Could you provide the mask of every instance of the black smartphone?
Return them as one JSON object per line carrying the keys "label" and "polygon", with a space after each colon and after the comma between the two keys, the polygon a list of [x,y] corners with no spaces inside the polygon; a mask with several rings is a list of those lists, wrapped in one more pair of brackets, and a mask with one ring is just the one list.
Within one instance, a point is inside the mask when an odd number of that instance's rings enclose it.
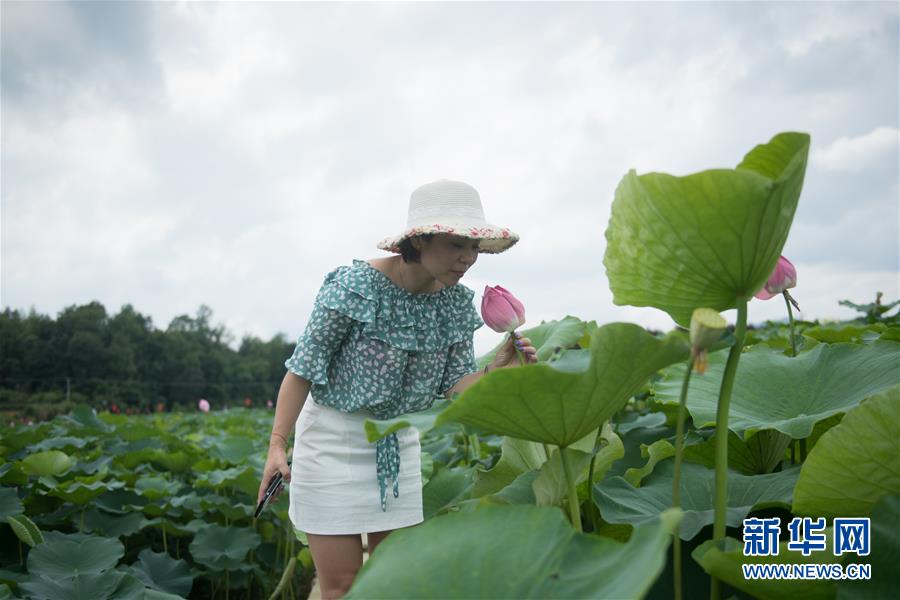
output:
{"label": "black smartphone", "polygon": [[[282,472],[277,471],[270,480],[263,498],[259,503],[254,514],[254,518],[258,518],[261,513],[268,505],[274,496],[284,485]],[[291,463],[290,459],[287,463],[290,468]]]}

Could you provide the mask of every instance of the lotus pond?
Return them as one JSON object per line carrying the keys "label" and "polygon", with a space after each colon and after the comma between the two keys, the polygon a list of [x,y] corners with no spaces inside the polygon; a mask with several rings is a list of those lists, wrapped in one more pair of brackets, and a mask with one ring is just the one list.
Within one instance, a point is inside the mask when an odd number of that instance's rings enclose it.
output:
{"label": "lotus pond", "polygon": [[[606,236],[605,268],[616,303],[663,309],[682,327],[662,336],[628,323],[599,324],[570,316],[520,331],[538,348],[539,364],[491,372],[452,401],[437,401],[429,411],[365,425],[370,442],[410,425],[421,432],[425,523],[390,535],[360,571],[348,598],[900,598],[896,564],[900,541],[900,327],[890,305],[857,306],[866,315],[847,323],[775,322],[751,328],[752,299],[778,264],[801,192],[809,144],[806,134],[786,133],[752,149],[735,169],[717,169],[682,177],[628,173],[618,187]],[[0,596],[43,598],[304,597],[313,570],[308,548],[290,526],[285,496],[257,522],[252,516],[272,413],[258,410],[123,417],[80,408],[51,422],[2,431],[0,479]],[[746,565],[823,565],[843,569],[868,564],[869,579],[747,579],[742,568]],[[831,553],[835,518],[869,518],[871,545],[868,554]],[[687,330],[697,309],[736,310],[735,322],[700,346]],[[746,556],[745,518],[778,519],[782,526],[768,554]],[[796,516],[822,520],[823,551],[798,550],[786,527]]]}

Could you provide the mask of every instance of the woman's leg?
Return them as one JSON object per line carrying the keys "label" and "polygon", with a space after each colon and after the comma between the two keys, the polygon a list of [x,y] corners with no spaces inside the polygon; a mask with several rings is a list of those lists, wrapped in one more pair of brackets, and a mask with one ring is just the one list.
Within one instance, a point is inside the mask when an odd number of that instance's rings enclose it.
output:
{"label": "woman's leg", "polygon": [[348,535],[329,535],[307,534],[310,550],[312,554],[321,590],[323,600],[335,600],[346,594],[362,564],[362,543],[360,534]]}
{"label": "woman's leg", "polygon": [[376,532],[370,532],[367,534],[368,538],[368,551],[370,558],[374,550],[384,539],[394,531],[401,529],[407,529],[411,527],[415,527],[417,525],[412,525],[412,526],[395,529]]}

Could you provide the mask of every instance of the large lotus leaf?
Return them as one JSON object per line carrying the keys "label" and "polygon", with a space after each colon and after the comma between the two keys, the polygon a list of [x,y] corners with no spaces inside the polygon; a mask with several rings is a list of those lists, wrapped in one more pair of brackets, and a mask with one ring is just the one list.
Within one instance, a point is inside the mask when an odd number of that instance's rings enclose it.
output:
{"label": "large lotus leaf", "polygon": [[98,532],[104,536],[116,538],[131,535],[146,527],[150,523],[141,512],[131,512],[127,514],[110,514],[96,508],[92,508],[84,513],[84,525],[86,530]]}
{"label": "large lotus leaf", "polygon": [[900,496],[884,496],[874,507],[871,517],[871,553],[864,561],[871,564],[871,579],[860,581],[843,581],[838,584],[838,600],[869,600],[877,598],[887,600],[894,600],[900,597],[900,581],[895,570],[900,562]]}
{"label": "large lotus leaf", "polygon": [[[644,479],[640,488],[635,488],[622,477],[611,477],[594,486],[594,500],[599,507],[604,520],[610,523],[639,525],[653,519],[663,511],[672,506],[673,460],[667,460],[658,464],[651,475]],[[766,475],[746,476],[730,473],[728,479],[728,504],[726,512],[726,522],[728,526],[737,527],[751,510],[776,506],[790,509],[793,489],[799,475],[798,467]],[[683,463],[681,478],[681,508],[684,512],[680,533],[683,540],[690,540],[706,525],[712,524],[714,519],[714,471],[693,463]]]}
{"label": "large lotus leaf", "polygon": [[[900,342],[878,341],[867,345],[846,344],[820,345],[793,358],[765,348],[755,348],[743,355],[735,378],[729,414],[729,428],[748,438],[757,430],[775,429],[795,439],[809,438],[815,423],[835,414],[849,411],[865,398],[897,384],[900,379]],[[697,427],[714,425],[723,365],[720,361],[712,362],[705,376],[692,378],[687,401],[687,406]],[[683,376],[670,371],[655,389],[659,401],[677,404]]]}
{"label": "large lotus leaf", "polygon": [[169,480],[161,476],[148,476],[137,480],[134,485],[134,491],[152,500],[157,500],[175,495],[181,486],[178,482]]}
{"label": "large lotus leaf", "polygon": [[828,517],[849,516],[868,516],[874,504],[884,495],[900,493],[900,385],[869,399],[845,415],[841,423],[824,433],[803,464],[795,492],[793,509],[796,514]]}
{"label": "large lotus leaf", "polygon": [[365,562],[346,598],[636,598],[644,595],[663,568],[671,534],[678,517],[677,512],[667,513],[661,520],[636,530],[627,544],[574,531],[558,508],[522,506],[490,506],[470,512],[461,512],[427,520],[419,527],[397,530],[379,546],[377,559]]}
{"label": "large lotus leaf", "polygon": [[642,445],[641,449],[641,453],[643,457],[648,459],[644,466],[627,469],[624,475],[625,480],[635,487],[640,487],[643,478],[649,475],[660,461],[673,457],[675,454],[675,449],[669,441],[664,439],[660,439],[649,445]]}
{"label": "large lotus leaf", "polygon": [[33,452],[58,449],[78,449],[82,448],[90,442],[96,441],[97,437],[87,436],[82,438],[69,436],[59,436],[61,437],[48,438],[43,440],[39,443],[29,446],[29,450]]}
{"label": "large lotus leaf", "polygon": [[[741,564],[822,564],[824,569],[826,565],[842,562],[840,557],[834,557],[831,551],[814,552],[808,556],[803,556],[802,552],[788,550],[786,541],[780,542],[777,556],[743,556],[741,543],[732,538],[725,538],[722,544],[724,550],[713,540],[708,540],[696,548],[692,553],[692,557],[702,566],[705,571],[739,590],[756,598],[768,600],[820,600],[834,597],[836,589],[835,582],[827,579],[797,580],[775,579],[770,580],[758,579],[745,579]],[[832,547],[832,530],[829,526],[825,532],[828,548]]]}
{"label": "large lotus leaf", "polygon": [[124,554],[124,546],[119,540],[77,533],[73,534],[64,534],[48,530],[44,535],[45,542],[36,546],[28,554],[27,563],[29,573],[50,578],[70,577],[81,574],[98,574],[115,566],[117,562]]}
{"label": "large lotus leaf", "polygon": [[255,549],[261,542],[260,535],[250,528],[238,527],[226,527],[215,524],[210,524],[198,531],[189,547],[191,554],[195,560],[215,571],[221,571],[238,569],[246,565],[246,556],[249,551]]}
{"label": "large lotus leaf", "polygon": [[69,577],[61,578],[53,578],[41,576],[32,576],[26,581],[20,584],[20,588],[28,592],[29,597],[44,599],[63,600],[101,600],[123,597],[116,593],[123,579],[130,576],[116,570],[110,570],[100,573],[83,573]]}
{"label": "large lotus leaf", "polygon": [[687,327],[695,307],[707,307],[720,311],[736,307],[738,299],[749,298],[764,284],[774,267],[786,240],[801,191],[809,146],[809,136],[801,133],[782,133],[753,149],[735,170],[710,170],[682,177],[660,173],[636,174],[633,170],[625,175],[617,187],[606,234],[607,244],[604,260],[615,304],[656,307],[669,313],[676,322]]}
{"label": "large lotus leaf", "polygon": [[634,324],[615,323],[603,326],[594,332],[591,342],[592,361],[586,371],[577,373],[561,372],[543,364],[535,364],[493,372],[481,378],[469,388],[438,417],[436,425],[456,420],[499,434],[565,447],[596,430],[625,404],[650,376],[663,367],[687,358],[689,350],[683,339],[672,334],[660,340]]}
{"label": "large lotus leaf", "polygon": [[193,584],[193,577],[189,566],[184,560],[177,560],[165,553],[156,553],[146,547],[140,553],[137,561],[131,567],[130,572],[148,587],[160,591],[185,597],[189,594]]}
{"label": "large lotus leaf", "polygon": [[118,489],[113,491],[105,493],[97,498],[94,503],[95,506],[109,512],[120,514],[124,514],[129,513],[134,510],[139,510],[148,504],[148,499],[129,490],[122,489]]}
{"label": "large lotus leaf", "polygon": [[124,487],[124,482],[116,480],[107,481],[99,480],[92,478],[86,478],[86,480],[72,480],[64,482],[49,492],[49,495],[57,497],[77,505],[82,505],[87,503],[106,492]]}
{"label": "large lotus leaf", "polygon": [[50,450],[32,454],[23,459],[20,464],[22,468],[27,474],[32,475],[44,476],[49,475],[55,476],[64,474],[76,463],[69,455],[57,450]]}
{"label": "large lotus leaf", "polygon": [[210,450],[210,454],[214,457],[229,463],[236,465],[240,465],[244,463],[248,457],[256,452],[253,440],[251,438],[243,436],[230,436],[215,443]]}

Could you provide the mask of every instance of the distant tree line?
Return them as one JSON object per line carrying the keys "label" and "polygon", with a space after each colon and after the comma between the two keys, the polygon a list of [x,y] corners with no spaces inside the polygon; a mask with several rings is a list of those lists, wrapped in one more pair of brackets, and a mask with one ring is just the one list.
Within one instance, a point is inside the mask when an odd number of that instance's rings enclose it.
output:
{"label": "distant tree line", "polygon": [[140,314],[128,303],[116,315],[109,315],[101,302],[67,307],[54,319],[31,310],[27,315],[7,308],[0,315],[0,411],[39,417],[64,411],[81,402],[103,409],[126,412],[170,411],[179,407],[195,409],[200,398],[207,398],[214,407],[249,404],[258,406],[274,400],[285,371],[283,364],[294,346],[280,333],[267,342],[253,336],[244,337],[236,351],[228,345],[233,339],[223,325],[211,325],[212,310],[204,304],[194,317],[184,315],[174,318],[164,331],[154,328],[151,318]]}

